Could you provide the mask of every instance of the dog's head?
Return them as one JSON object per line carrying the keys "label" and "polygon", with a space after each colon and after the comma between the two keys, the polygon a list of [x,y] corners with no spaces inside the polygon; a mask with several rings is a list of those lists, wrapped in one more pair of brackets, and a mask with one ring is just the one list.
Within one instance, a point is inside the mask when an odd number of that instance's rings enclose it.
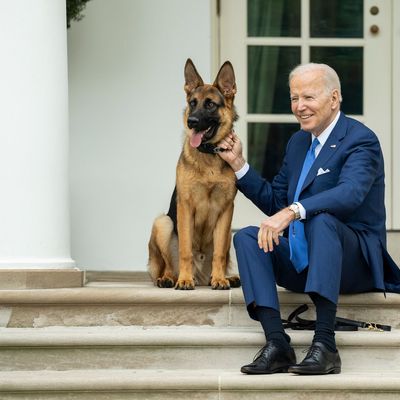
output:
{"label": "dog's head", "polygon": [[184,71],[185,79],[185,84],[184,88],[187,96],[187,106],[184,117],[190,144],[192,147],[197,148],[202,144],[208,143],[213,144],[218,142],[223,138],[232,130],[233,122],[238,118],[233,103],[234,97],[236,93],[236,87],[234,71],[232,65],[229,61],[225,62],[220,69],[213,84],[204,84],[192,61],[189,58],[186,62]]}

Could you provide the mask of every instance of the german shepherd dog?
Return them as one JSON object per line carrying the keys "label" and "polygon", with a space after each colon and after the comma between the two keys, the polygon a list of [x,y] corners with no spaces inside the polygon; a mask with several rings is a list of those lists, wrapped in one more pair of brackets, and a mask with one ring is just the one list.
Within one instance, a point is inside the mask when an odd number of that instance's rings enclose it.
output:
{"label": "german shepherd dog", "polygon": [[149,273],[157,287],[190,290],[195,288],[195,284],[204,285],[211,285],[212,289],[227,289],[241,286],[238,276],[226,277],[231,239],[231,226],[236,190],[234,171],[216,153],[223,150],[215,145],[232,131],[237,115],[233,104],[236,91],[235,75],[231,63],[227,61],[221,67],[213,84],[204,84],[192,61],[187,59],[184,70],[187,106],[184,112],[185,139],[176,170],[176,185],[171,201],[169,212],[156,218],[153,225],[149,246]]}

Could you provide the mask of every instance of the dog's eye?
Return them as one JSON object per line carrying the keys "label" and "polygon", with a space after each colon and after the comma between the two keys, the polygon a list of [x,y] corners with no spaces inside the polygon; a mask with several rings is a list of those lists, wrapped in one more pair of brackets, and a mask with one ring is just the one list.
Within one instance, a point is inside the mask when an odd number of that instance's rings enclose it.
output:
{"label": "dog's eye", "polygon": [[212,109],[216,107],[217,105],[217,104],[210,100],[208,101],[207,101],[205,105],[207,109]]}
{"label": "dog's eye", "polygon": [[192,108],[196,107],[197,103],[197,100],[193,99],[195,100],[191,100],[189,103],[190,107]]}

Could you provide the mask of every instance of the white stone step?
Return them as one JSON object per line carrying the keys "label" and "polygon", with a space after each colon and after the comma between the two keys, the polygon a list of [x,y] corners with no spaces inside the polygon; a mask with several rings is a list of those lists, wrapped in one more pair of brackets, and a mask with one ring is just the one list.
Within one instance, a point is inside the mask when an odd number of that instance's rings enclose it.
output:
{"label": "white stone step", "polygon": [[[114,283],[93,283],[88,287],[68,289],[6,290],[0,290],[0,325],[8,327],[84,326],[126,326],[131,325],[150,326],[155,325],[174,326],[189,325],[222,327],[235,326],[259,326],[255,322],[249,319],[244,303],[241,289],[234,289],[226,291],[215,291],[207,287],[199,287],[192,291],[179,291],[171,289],[160,289],[149,283]],[[389,293],[385,297],[381,292],[355,295],[342,295],[339,301],[338,316],[392,325],[395,328],[400,328],[400,295]],[[282,316],[286,317],[298,304],[311,303],[307,295],[294,293],[279,289]],[[313,316],[311,311],[308,316]]]}
{"label": "white stone step", "polygon": [[[241,366],[250,362],[255,354],[265,343],[265,338],[261,330],[252,328],[168,327],[55,327],[51,328],[0,328],[0,371],[33,370],[112,369],[169,369],[201,369],[214,368],[239,370]],[[343,364],[346,368],[361,371],[400,371],[400,329],[389,332],[364,331],[354,332],[337,332],[336,337]],[[312,340],[312,331],[289,331],[299,361]]]}
{"label": "white stone step", "polygon": [[28,400],[63,399],[86,400],[147,399],[170,400],[175,399],[236,400],[240,399],[261,400],[283,400],[287,399],[334,400],[344,399],[349,400],[398,399],[400,395],[400,381],[398,372],[364,372],[344,371],[339,375],[317,376],[299,376],[288,374],[276,374],[268,376],[248,376],[232,370],[133,370],[85,370],[63,371],[24,371],[0,372],[0,396],[2,400],[20,399]]}
{"label": "white stone step", "polygon": [[[258,324],[250,320],[245,309],[241,289],[226,291],[215,291],[203,287],[187,292],[155,288],[149,282],[92,282],[85,288],[46,290],[0,290],[0,325],[9,328],[0,328],[0,400],[112,400],[116,399],[165,400],[187,399],[240,400],[283,400],[290,399],[331,400],[400,399],[400,295],[373,293],[351,296],[340,296],[339,316],[393,325],[393,332],[338,332],[336,337],[343,363],[343,372],[339,375],[304,377],[287,374],[277,374],[269,376],[246,376],[239,372],[240,366],[249,362],[264,343],[264,337]],[[297,305],[310,302],[307,296],[279,290],[283,316],[287,316]],[[312,332],[297,332],[290,333],[297,355],[300,360],[312,337]],[[313,317],[311,310],[305,317]]]}

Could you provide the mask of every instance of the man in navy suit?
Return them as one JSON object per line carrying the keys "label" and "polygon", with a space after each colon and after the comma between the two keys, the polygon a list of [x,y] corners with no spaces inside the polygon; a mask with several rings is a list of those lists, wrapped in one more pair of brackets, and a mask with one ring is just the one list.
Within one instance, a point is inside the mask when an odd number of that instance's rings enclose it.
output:
{"label": "man in navy suit", "polygon": [[[334,327],[339,293],[356,293],[372,291],[387,291],[400,292],[400,271],[386,251],[386,238],[384,192],[384,163],[380,144],[375,134],[363,124],[346,116],[340,111],[341,95],[340,81],[335,71],[325,64],[307,64],[296,67],[289,75],[291,109],[302,128],[289,139],[281,169],[272,182],[266,181],[245,162],[239,138],[233,133],[219,144],[227,151],[218,154],[235,170],[239,190],[268,216],[259,227],[248,227],[239,231],[234,238],[234,242],[245,300],[250,317],[261,322],[267,341],[253,362],[242,367],[241,372],[249,374],[267,374],[287,371],[299,374],[318,374],[341,373],[341,362],[335,341]],[[296,364],[296,356],[282,325],[276,284],[293,291],[307,293],[316,307],[316,325],[312,343],[304,360]],[[282,232],[288,232],[288,236],[281,236]]]}

